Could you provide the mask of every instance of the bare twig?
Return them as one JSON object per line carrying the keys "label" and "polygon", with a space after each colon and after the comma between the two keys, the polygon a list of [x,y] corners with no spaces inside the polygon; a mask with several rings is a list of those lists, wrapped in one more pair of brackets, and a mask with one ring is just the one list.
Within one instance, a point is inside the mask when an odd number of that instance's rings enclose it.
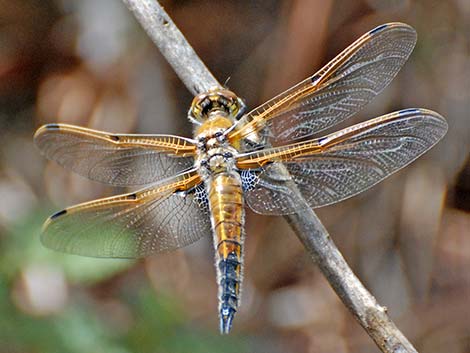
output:
{"label": "bare twig", "polygon": [[366,289],[348,266],[345,260],[316,215],[309,207],[305,210],[286,217],[291,226],[336,293],[365,330],[383,352],[405,353],[417,351],[387,315],[386,308],[379,305],[376,300]]}
{"label": "bare twig", "polygon": [[[308,207],[303,211],[286,217],[289,223],[333,288],[346,306],[382,351],[389,353],[398,353],[417,352],[411,344],[390,319],[385,308],[379,305],[375,299],[365,288],[349,267],[322,224],[314,212]],[[181,33],[161,6],[154,0],[123,0],[137,18],[191,92],[197,94],[212,88],[221,86],[205,66]],[[297,193],[297,198],[302,199],[295,185],[291,185],[293,192]],[[281,165],[278,173],[286,173]]]}
{"label": "bare twig", "polygon": [[183,35],[163,8],[156,0],[122,0],[126,5],[130,9],[146,31],[150,37],[173,68],[178,76],[193,95],[208,91],[209,89],[222,87],[194,51]]}

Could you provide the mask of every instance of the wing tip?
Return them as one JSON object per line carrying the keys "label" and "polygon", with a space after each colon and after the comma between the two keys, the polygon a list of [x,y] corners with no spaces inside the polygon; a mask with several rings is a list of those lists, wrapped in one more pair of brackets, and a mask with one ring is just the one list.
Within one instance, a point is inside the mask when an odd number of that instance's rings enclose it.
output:
{"label": "wing tip", "polygon": [[391,30],[394,29],[398,30],[405,31],[412,35],[412,40],[411,38],[412,43],[416,44],[417,38],[417,33],[415,29],[411,26],[405,23],[399,22],[392,22],[384,24],[383,24],[376,27],[368,32],[367,33],[368,36],[371,37],[375,36],[387,30]]}
{"label": "wing tip", "polygon": [[58,123],[48,123],[50,124],[45,124],[40,127],[36,132],[36,134],[39,132],[49,131],[60,130],[62,127],[62,125]]}
{"label": "wing tip", "polygon": [[398,117],[412,117],[418,115],[424,116],[428,119],[433,119],[438,124],[441,131],[440,136],[436,142],[440,140],[445,136],[447,132],[449,127],[446,119],[440,114],[432,110],[424,108],[407,108],[409,109],[404,109],[396,112]]}
{"label": "wing tip", "polygon": [[416,32],[414,28],[410,25],[402,22],[391,22],[383,24],[377,26],[368,32],[370,34],[375,34],[383,31],[386,29],[398,28],[410,30],[414,32]]}
{"label": "wing tip", "polygon": [[424,115],[431,117],[440,121],[448,128],[448,124],[445,118],[440,114],[432,110],[424,108],[406,108],[408,109],[403,109],[398,111],[397,113],[400,117],[404,116],[413,115],[419,114]]}
{"label": "wing tip", "polygon": [[63,130],[64,130],[64,124],[52,123],[48,124],[43,125],[37,129],[35,133],[34,132],[33,140],[36,146],[40,149],[41,149],[41,138],[42,138],[47,134],[53,132],[57,132]]}
{"label": "wing tip", "polygon": [[50,131],[59,130],[61,125],[53,123],[55,124],[47,124],[43,125],[37,129],[34,135],[34,140],[36,141],[41,135],[47,131]]}
{"label": "wing tip", "polygon": [[34,135],[35,138],[47,132],[67,131],[72,132],[80,133],[83,132],[98,132],[98,131],[79,126],[63,123],[49,123],[43,125],[37,129]]}

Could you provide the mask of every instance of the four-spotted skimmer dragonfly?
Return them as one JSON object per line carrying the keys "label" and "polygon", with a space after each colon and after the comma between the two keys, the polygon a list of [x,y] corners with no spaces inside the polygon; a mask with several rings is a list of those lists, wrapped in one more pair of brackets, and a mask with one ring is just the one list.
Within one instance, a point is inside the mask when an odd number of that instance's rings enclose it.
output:
{"label": "four-spotted skimmer dragonfly", "polygon": [[[45,246],[60,251],[94,257],[135,258],[183,247],[212,232],[215,250],[219,300],[220,331],[228,334],[238,307],[242,276],[245,205],[260,214],[283,215],[295,212],[306,205],[313,208],[332,204],[358,194],[410,163],[437,143],[446,134],[447,124],[439,114],[425,109],[408,109],[395,112],[319,137],[312,136],[345,120],[361,109],[389,84],[407,59],[416,43],[416,33],[412,27],[401,23],[391,23],[377,27],[361,37],[315,74],[248,113],[242,100],[229,90],[215,89],[194,97],[188,116],[195,126],[193,138],[164,135],[128,135],[103,132],[65,124],[51,124],[41,127],[35,134],[35,143],[46,157],[75,172],[96,181],[118,186],[146,186],[138,191],[79,204],[54,214],[45,223],[41,239]],[[281,162],[289,173],[282,176],[275,171]],[[292,192],[286,184],[294,182],[298,192]],[[304,200],[298,199],[299,191]]]}

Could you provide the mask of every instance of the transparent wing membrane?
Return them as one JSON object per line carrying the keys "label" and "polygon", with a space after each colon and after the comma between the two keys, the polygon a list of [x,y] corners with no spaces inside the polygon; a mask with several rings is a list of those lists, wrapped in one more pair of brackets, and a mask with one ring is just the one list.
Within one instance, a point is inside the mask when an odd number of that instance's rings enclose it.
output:
{"label": "transparent wing membrane", "polygon": [[[212,119],[198,127],[194,140],[168,135],[135,135],[113,134],[65,124],[52,124],[41,127],[35,134],[35,143],[46,157],[75,172],[91,179],[116,186],[151,185],[136,192],[97,200],[68,208],[50,217],[45,224],[41,238],[44,246],[60,251],[94,257],[135,258],[179,248],[192,243],[211,231],[211,218],[204,181],[224,169],[212,170],[213,164],[220,163],[220,169],[234,161],[241,177],[246,202],[255,212],[272,215],[291,214],[305,207],[322,207],[353,196],[369,188],[413,161],[439,141],[447,131],[447,124],[439,114],[425,109],[408,109],[385,115],[315,139],[310,136],[342,122],[360,110],[387,86],[407,60],[416,42],[416,32],[410,26],[400,23],[388,23],[366,33],[315,74],[245,115],[235,125],[216,123]],[[232,92],[215,90],[196,97],[193,105],[200,104],[200,113],[230,107]],[[297,142],[309,136],[309,141]],[[225,145],[227,137],[231,149]],[[292,186],[299,190],[292,193]],[[227,130],[219,133],[219,127]]]}
{"label": "transparent wing membrane", "polygon": [[365,34],[341,53],[315,74],[250,112],[242,119],[240,128],[232,132],[228,137],[233,140],[247,138],[255,131],[267,137],[270,143],[274,145],[282,145],[324,130],[345,120],[360,110],[387,86],[395,76],[408,58],[413,49],[416,42],[416,32],[412,27],[401,23],[390,23],[381,26]]}
{"label": "transparent wing membrane", "polygon": [[37,146],[47,158],[55,161],[64,167],[90,179],[101,182],[118,186],[142,185],[151,183],[174,175],[191,167],[194,161],[195,147],[190,140],[180,137],[165,135],[134,135],[112,134],[75,126],[63,124],[51,124],[41,127],[36,133],[34,139]]}
{"label": "transparent wing membrane", "polygon": [[95,257],[134,258],[176,249],[191,244],[205,235],[210,234],[210,222],[208,204],[204,188],[196,185],[201,182],[196,172],[192,171],[178,176],[167,183],[154,185],[136,192],[98,200],[78,205],[64,210],[53,215],[46,221],[41,238],[43,244],[52,249],[69,253]]}
{"label": "transparent wing membrane", "polygon": [[[445,135],[447,128],[445,120],[437,113],[423,109],[407,109],[382,116],[347,128],[321,138],[282,147],[247,153],[240,156],[237,165],[241,168],[258,168],[257,183],[252,183],[251,190],[246,193],[247,204],[256,212],[264,214],[291,214],[302,207],[303,203],[296,199],[286,186],[284,181],[293,180],[310,207],[319,207],[331,204],[355,195],[369,188],[414,160],[433,146]],[[275,173],[273,163],[282,162],[291,176],[280,176]]]}

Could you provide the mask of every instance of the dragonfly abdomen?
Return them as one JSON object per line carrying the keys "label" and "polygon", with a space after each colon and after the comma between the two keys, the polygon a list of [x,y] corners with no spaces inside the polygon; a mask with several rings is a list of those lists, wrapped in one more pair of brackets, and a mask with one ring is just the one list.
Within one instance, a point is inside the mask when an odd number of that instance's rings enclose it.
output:
{"label": "dragonfly abdomen", "polygon": [[214,240],[217,276],[219,288],[219,303],[220,329],[222,333],[229,333],[234,315],[238,309],[240,292],[241,287],[243,259],[242,252],[242,248],[244,237],[244,207],[241,180],[238,173],[231,173],[225,172],[214,175],[209,182],[209,199]]}

